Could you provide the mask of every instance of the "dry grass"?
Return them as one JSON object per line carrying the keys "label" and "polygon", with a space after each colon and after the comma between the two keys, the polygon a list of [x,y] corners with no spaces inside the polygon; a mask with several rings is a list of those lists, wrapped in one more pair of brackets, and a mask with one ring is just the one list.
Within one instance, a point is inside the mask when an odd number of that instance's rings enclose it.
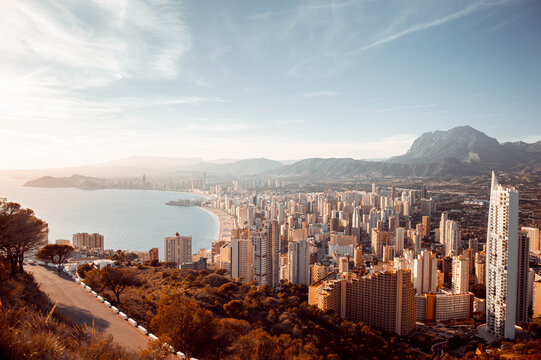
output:
{"label": "dry grass", "polygon": [[146,359],[166,359],[168,355],[159,344],[152,344],[144,352],[137,354],[126,350],[115,343],[111,337],[102,337],[94,326],[73,326],[67,319],[63,319],[54,313],[54,306],[44,293],[40,291],[32,276],[28,274],[20,274],[16,279],[11,278],[5,266],[0,262],[0,360],[8,359],[19,360],[35,359],[84,360],[92,359],[99,360]]}

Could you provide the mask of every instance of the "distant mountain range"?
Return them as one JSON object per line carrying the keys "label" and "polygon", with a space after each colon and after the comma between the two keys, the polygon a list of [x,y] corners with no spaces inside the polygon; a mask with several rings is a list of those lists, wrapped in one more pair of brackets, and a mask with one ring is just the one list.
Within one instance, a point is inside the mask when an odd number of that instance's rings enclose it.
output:
{"label": "distant mountain range", "polygon": [[460,126],[447,131],[437,131],[424,133],[416,139],[406,154],[381,161],[356,160],[351,158],[311,158],[294,162],[290,161],[281,162],[264,158],[240,160],[224,159],[204,162],[199,158],[186,158],[135,156],[92,166],[52,169],[24,170],[1,170],[0,174],[28,178],[34,178],[40,176],[69,176],[76,174],[105,178],[139,177],[144,174],[153,179],[171,179],[200,177],[204,171],[209,179],[219,180],[227,178],[251,175],[266,177],[317,179],[328,178],[369,178],[389,176],[402,177],[432,177],[463,176],[483,174],[491,170],[541,173],[541,141],[530,144],[522,142],[502,143],[469,126]]}
{"label": "distant mountain range", "polygon": [[331,177],[344,178],[398,176],[431,177],[476,175],[485,173],[490,170],[509,171],[528,171],[541,172],[541,141],[531,144],[520,142],[500,144],[497,140],[469,126],[460,126],[447,131],[426,132],[416,139],[405,155],[393,157],[385,161],[366,161],[347,158],[332,159],[324,159],[316,158],[303,160],[268,173],[269,176],[286,177]]}

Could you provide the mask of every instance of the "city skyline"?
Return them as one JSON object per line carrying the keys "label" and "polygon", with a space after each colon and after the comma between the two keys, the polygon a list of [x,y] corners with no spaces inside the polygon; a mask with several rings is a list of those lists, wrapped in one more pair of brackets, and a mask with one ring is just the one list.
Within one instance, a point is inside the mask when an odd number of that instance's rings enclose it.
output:
{"label": "city skyline", "polygon": [[531,142],[541,140],[539,93],[541,76],[536,67],[541,57],[541,46],[538,42],[540,6],[533,1],[455,2],[442,5],[422,1],[411,4],[350,1],[334,2],[274,2],[270,4],[178,2],[73,2],[67,3],[6,1],[0,7],[4,16],[0,26],[4,41],[0,45],[0,126],[0,147],[11,155],[0,163],[0,168],[40,168],[94,164],[132,155],[242,159],[260,157],[284,160],[318,157],[384,158],[405,153],[415,138],[424,132],[468,124],[503,142],[521,140]]}

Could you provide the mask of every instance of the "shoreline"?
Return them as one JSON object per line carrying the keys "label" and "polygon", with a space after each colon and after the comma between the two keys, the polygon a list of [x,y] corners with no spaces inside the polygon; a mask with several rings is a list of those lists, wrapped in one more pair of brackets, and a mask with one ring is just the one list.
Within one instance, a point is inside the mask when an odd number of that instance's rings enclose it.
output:
{"label": "shoreline", "polygon": [[217,239],[213,241],[219,241],[221,240],[226,241],[230,241],[232,236],[232,231],[235,226],[235,222],[234,218],[223,210],[208,207],[200,206],[198,207],[212,214],[218,219],[219,225],[219,229]]}

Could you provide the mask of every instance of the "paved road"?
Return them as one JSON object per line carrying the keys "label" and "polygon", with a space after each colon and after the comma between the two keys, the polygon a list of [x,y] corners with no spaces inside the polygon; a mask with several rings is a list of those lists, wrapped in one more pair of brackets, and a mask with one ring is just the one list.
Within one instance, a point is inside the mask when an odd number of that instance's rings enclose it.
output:
{"label": "paved road", "polygon": [[26,271],[33,274],[41,289],[50,297],[53,302],[58,302],[55,311],[69,318],[76,324],[81,325],[86,323],[89,326],[95,325],[101,333],[113,336],[116,342],[127,349],[134,350],[145,348],[149,339],[128,322],[117,315],[90,293],[65,275],[58,275],[56,269],[48,268],[37,265],[30,266],[28,265],[24,267]]}

